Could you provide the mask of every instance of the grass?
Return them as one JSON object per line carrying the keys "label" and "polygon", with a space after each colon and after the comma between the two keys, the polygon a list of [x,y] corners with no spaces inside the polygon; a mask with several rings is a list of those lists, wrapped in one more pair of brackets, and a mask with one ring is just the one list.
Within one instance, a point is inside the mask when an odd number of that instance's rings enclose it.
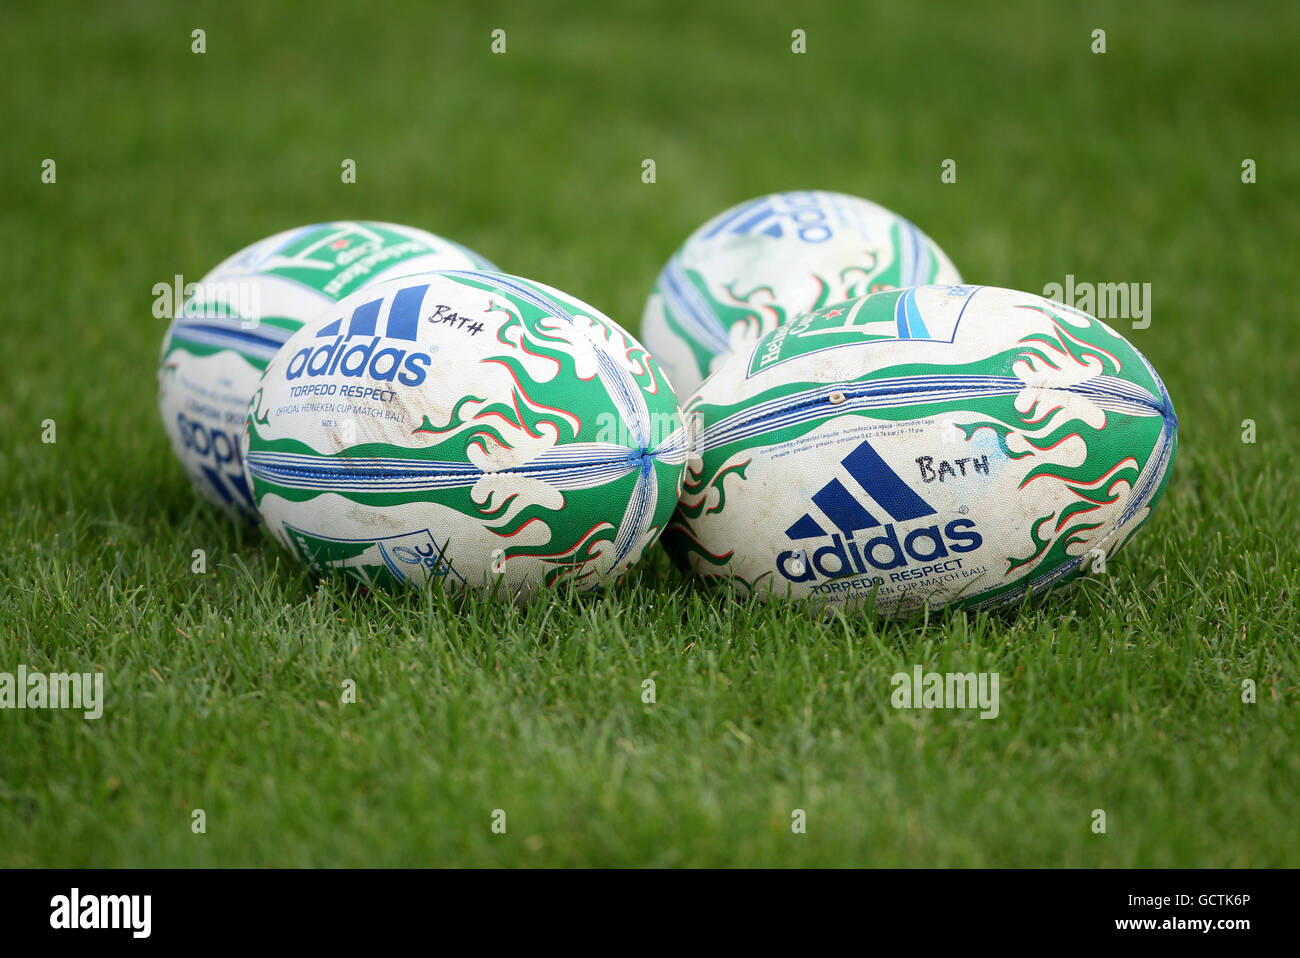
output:
{"label": "grass", "polygon": [[[109,706],[99,722],[61,711],[0,711],[0,866],[293,865],[895,865],[1282,866],[1300,864],[1297,447],[1292,397],[1300,372],[1293,256],[1300,236],[1300,136],[1289,82],[1300,15],[1292,4],[1104,3],[1077,10],[1026,2],[997,7],[835,4],[782,13],[748,4],[632,4],[617,14],[578,4],[547,14],[526,4],[450,8],[207,3],[165,12],[148,2],[82,9],[51,3],[0,13],[6,143],[0,150],[0,276],[9,353],[0,405],[0,671],[105,671]],[[271,544],[198,504],[168,449],[155,406],[154,367],[165,324],[150,315],[153,284],[202,272],[248,241],[292,225],[346,216],[402,221],[456,238],[510,270],[575,293],[631,327],[666,255],[704,218],[758,192],[813,186],[861,194],[905,213],[938,241],[970,280],[1039,291],[1047,281],[1151,282],[1152,326],[1126,332],[1162,374],[1181,416],[1179,459],[1164,503],[1107,573],[1003,615],[945,613],[914,621],[815,619],[801,607],[756,605],[701,590],[657,553],[603,599],[556,599],[523,609],[436,595],[369,595],[308,578]],[[923,669],[1001,674],[1001,715],[892,709],[889,677]],[[793,28],[808,31],[808,54],[789,53]],[[1089,53],[1092,29],[1107,29],[1107,54]],[[507,55],[488,52],[495,27],[507,29]],[[193,28],[207,30],[207,54],[189,52]],[[340,183],[342,159],[357,160],[357,183]],[[1240,182],[1245,157],[1258,163],[1258,184]],[[943,159],[957,160],[957,183],[940,183]],[[656,159],[657,183],[641,182],[642,159]],[[44,158],[57,161],[57,183],[40,182]],[[807,811],[807,834],[790,831],[795,808]],[[344,680],[356,682],[357,704],[340,704]],[[193,549],[206,551],[207,574],[191,572]],[[1092,833],[1093,809],[1106,811],[1107,834]],[[193,809],[206,812],[206,834],[191,831]],[[493,810],[506,811],[506,834],[492,833]],[[55,420],[57,443],[40,441],[44,420]]]}

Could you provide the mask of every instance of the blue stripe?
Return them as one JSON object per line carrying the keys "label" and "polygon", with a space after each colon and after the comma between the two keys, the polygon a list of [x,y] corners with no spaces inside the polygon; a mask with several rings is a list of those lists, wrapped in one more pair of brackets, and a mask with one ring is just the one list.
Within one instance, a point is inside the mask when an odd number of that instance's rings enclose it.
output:
{"label": "blue stripe", "polygon": [[377,324],[377,320],[382,303],[382,298],[359,305],[354,311],[349,324],[348,336],[374,336]]}
{"label": "blue stripe", "polygon": [[903,263],[903,268],[900,272],[900,280],[904,286],[916,286],[924,283],[925,279],[921,274],[924,247],[919,229],[909,221],[902,219],[902,239],[906,246],[907,255]]}
{"label": "blue stripe", "polygon": [[865,441],[842,460],[844,466],[872,497],[878,503],[897,521],[905,521],[935,514],[936,510],[927,503],[897,475],[871,446],[869,441]]}
{"label": "blue stripe", "polygon": [[387,337],[412,341],[417,339],[417,333],[420,308],[429,285],[427,284],[402,289],[394,297],[387,322]]}
{"label": "blue stripe", "polygon": [[[847,387],[831,384],[799,394],[758,404],[711,425],[697,437],[696,448],[702,453],[745,438],[791,425],[836,415],[853,414],[876,408],[899,408],[923,402],[950,402],[1017,394],[1028,386],[1015,377],[940,377],[918,376],[884,380]],[[1150,416],[1163,414],[1159,401],[1148,393],[1142,398],[1108,390],[1104,383],[1087,383],[1058,387],[1056,391],[1084,396],[1104,410],[1134,416]],[[828,396],[836,391],[844,393],[846,402],[828,408]],[[1102,381],[1121,382],[1103,376]]]}
{"label": "blue stripe", "polygon": [[860,503],[838,479],[834,479],[812,496],[812,501],[845,535],[850,535],[856,530],[875,527],[881,525]]}
{"label": "blue stripe", "polygon": [[745,214],[755,206],[760,205],[768,201],[768,197],[761,197],[744,203],[721,215],[717,222],[702,235],[701,239],[709,239],[715,236],[738,218]]}
{"label": "blue stripe", "polygon": [[660,274],[659,283],[664,298],[666,311],[675,316],[688,333],[692,334],[715,353],[727,352],[730,348],[729,336],[726,329],[685,273],[679,258],[675,256]]}
{"label": "blue stripe", "polygon": [[757,214],[747,219],[732,229],[732,232],[743,235],[751,230],[765,219],[775,215],[774,209],[770,207],[759,210]]}
{"label": "blue stripe", "polygon": [[260,331],[263,327],[257,326],[244,329],[223,324],[190,322],[178,324],[173,334],[183,338],[206,339],[247,343],[251,346],[276,349],[292,335],[292,331],[270,326],[264,328],[275,332],[268,334]]}
{"label": "blue stripe", "polygon": [[901,298],[904,304],[909,330],[912,338],[923,339],[929,339],[930,337],[917,304],[914,290],[908,290]]}

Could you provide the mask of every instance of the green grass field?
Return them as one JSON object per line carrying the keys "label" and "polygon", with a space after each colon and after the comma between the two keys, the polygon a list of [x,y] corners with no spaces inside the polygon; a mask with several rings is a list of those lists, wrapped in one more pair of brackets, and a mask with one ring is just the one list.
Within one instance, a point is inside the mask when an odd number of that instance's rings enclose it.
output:
{"label": "green grass field", "polygon": [[[1295,106],[1295,4],[1101,3],[1086,8],[1028,1],[1004,5],[780,4],[632,4],[619,16],[580,2],[544,13],[535,4],[274,6],[256,3],[37,5],[0,12],[4,145],[0,149],[0,276],[7,340],[0,412],[0,671],[105,671],[108,703],[101,721],[62,711],[0,711],[0,866],[631,865],[1283,866],[1300,864],[1300,735],[1296,382],[1300,382],[1295,256],[1300,238],[1300,131]],[[200,504],[168,447],[156,406],[155,362],[167,321],[152,318],[153,284],[203,272],[254,238],[336,216],[402,221],[460,240],[510,270],[574,293],[633,329],[660,265],[710,215],[760,192],[815,187],[860,194],[907,215],[940,243],[970,281],[1034,290],[1065,279],[1152,283],[1151,327],[1115,323],[1159,369],[1180,414],[1180,450],[1166,497],[1138,538],[1102,574],[1004,615],[944,612],[916,622],[831,618],[709,594],[673,568],[660,549],[603,599],[544,601],[526,610],[434,594],[372,595],[310,579],[273,545]],[[892,709],[889,677],[913,669],[1000,673],[1001,715]],[[807,30],[807,54],[790,53],[792,29]],[[192,29],[206,29],[207,53],[190,53]],[[496,27],[508,31],[505,56],[488,49]],[[208,573],[191,573],[192,550],[206,550]],[[792,810],[806,810],[807,834],[791,833]],[[1107,30],[1107,53],[1089,51],[1095,28]],[[340,182],[343,159],[357,161],[357,183]],[[359,701],[341,705],[341,682],[352,679]],[[1258,183],[1242,184],[1244,159],[1257,162]],[[644,158],[656,160],[657,183],[641,182]],[[507,833],[492,833],[493,809],[506,811]],[[57,182],[41,182],[44,159],[57,161]]]}

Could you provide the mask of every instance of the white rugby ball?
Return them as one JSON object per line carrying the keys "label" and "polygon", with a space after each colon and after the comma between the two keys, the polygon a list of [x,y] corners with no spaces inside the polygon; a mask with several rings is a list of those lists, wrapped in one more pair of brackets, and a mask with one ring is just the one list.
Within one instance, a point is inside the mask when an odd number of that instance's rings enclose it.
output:
{"label": "white rugby ball", "polygon": [[263,369],[289,336],[328,305],[377,280],[442,268],[496,268],[472,250],[422,230],[383,222],[339,221],[310,225],[275,234],[240,251],[222,262],[188,292],[164,338],[158,373],[159,405],[169,442],[196,488],[209,500],[239,518],[256,518],[237,450],[249,402]]}
{"label": "white rugby ball", "polygon": [[494,272],[448,271],[410,276],[367,288],[343,300],[290,338],[265,371],[249,412],[242,451],[249,487],[270,534],[316,573],[336,573],[371,587],[436,583],[448,590],[481,589],[524,599],[556,586],[593,590],[623,573],[655,541],[674,511],[686,460],[686,437],[676,397],[653,359],[632,336],[595,308],[543,284]]}
{"label": "white rugby ball", "polygon": [[798,315],[829,304],[884,289],[939,283],[961,283],[961,276],[942,250],[907,219],[862,198],[828,191],[794,191],[758,197],[719,214],[694,232],[666,264],[644,309],[641,339],[666,369],[680,396],[689,395],[730,353],[751,346],[758,337]]}
{"label": "white rugby ball", "polygon": [[979,286],[931,286],[875,294],[820,309],[768,334],[717,371],[683,407],[694,437],[683,496],[664,542],[700,575],[725,580],[746,594],[809,599],[821,605],[904,611],[955,604],[981,608],[1010,603],[1103,566],[1146,520],[1164,488],[1175,454],[1177,422],[1170,396],[1152,367],[1121,335],[1085,313],[1028,293]]}

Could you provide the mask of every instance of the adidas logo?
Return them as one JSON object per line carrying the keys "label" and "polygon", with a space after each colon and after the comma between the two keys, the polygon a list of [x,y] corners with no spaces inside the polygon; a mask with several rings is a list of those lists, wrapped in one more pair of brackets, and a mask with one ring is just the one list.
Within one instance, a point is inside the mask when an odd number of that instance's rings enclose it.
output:
{"label": "adidas logo", "polygon": [[[863,505],[862,498],[837,478],[833,478],[812,496],[812,502],[837,532],[828,532],[825,525],[808,512],[789,527],[784,534],[793,541],[830,539],[830,543],[808,554],[806,548],[781,552],[776,561],[777,570],[791,582],[809,582],[819,577],[838,578],[855,574],[900,569],[914,562],[928,563],[976,550],[984,543],[972,520],[959,519],[948,522],[941,530],[937,523],[909,530],[901,540],[894,523],[912,522],[938,513],[890,467],[866,440],[840,461],[856,485],[894,521],[883,523]],[[854,534],[870,529],[883,531],[859,543]]]}
{"label": "adidas logo", "polygon": [[418,386],[425,380],[432,357],[427,353],[390,346],[379,348],[382,339],[416,342],[421,303],[428,288],[428,284],[403,288],[393,296],[382,335],[377,330],[383,298],[360,304],[346,320],[341,318],[325,325],[316,333],[315,340],[333,340],[326,344],[301,349],[290,359],[286,372],[286,379],[339,375],[351,378],[366,376],[375,380],[399,383],[411,387]]}

